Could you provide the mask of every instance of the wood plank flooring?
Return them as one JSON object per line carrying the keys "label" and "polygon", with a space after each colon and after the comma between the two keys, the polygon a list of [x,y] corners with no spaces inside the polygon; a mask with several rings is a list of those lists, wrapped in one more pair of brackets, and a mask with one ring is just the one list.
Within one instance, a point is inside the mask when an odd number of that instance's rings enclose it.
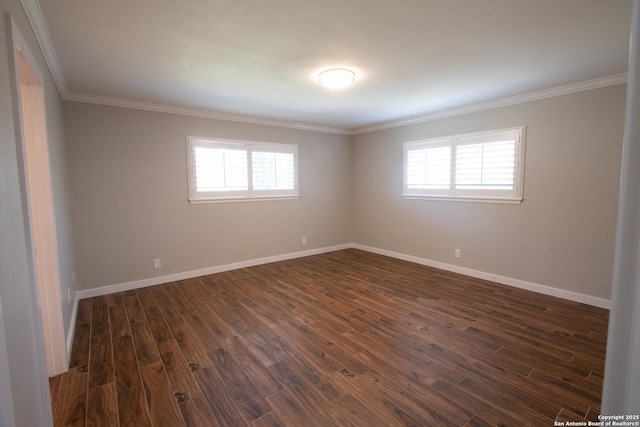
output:
{"label": "wood plank flooring", "polygon": [[69,372],[50,379],[55,426],[244,426],[263,427],[286,426],[552,426],[554,421],[595,420],[599,413],[609,311],[351,249],[81,300],[79,306]]}

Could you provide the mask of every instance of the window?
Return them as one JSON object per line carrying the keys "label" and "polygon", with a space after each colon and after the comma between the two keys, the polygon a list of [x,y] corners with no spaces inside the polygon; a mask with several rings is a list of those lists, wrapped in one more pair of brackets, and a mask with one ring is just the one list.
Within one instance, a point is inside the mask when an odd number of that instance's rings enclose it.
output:
{"label": "window", "polygon": [[187,137],[189,168],[188,169],[189,187],[189,200],[193,203],[221,201],[235,201],[261,199],[290,198],[298,196],[297,175],[297,145],[211,139],[196,137]]}
{"label": "window", "polygon": [[408,142],[404,143],[404,185],[403,196],[407,198],[421,198],[455,200],[484,201],[519,203],[522,199],[524,144],[524,127],[460,135],[442,138]]}

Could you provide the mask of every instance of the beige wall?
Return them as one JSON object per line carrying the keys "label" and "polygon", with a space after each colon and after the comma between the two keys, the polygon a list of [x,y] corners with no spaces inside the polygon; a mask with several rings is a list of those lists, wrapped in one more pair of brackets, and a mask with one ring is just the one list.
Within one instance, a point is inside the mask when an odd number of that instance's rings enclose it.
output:
{"label": "beige wall", "polygon": [[[353,166],[354,188],[353,236],[355,243],[604,299],[610,298],[625,101],[625,85],[616,86],[360,135],[354,138]],[[522,205],[409,200],[402,199],[402,145],[403,141],[516,126],[527,125],[524,196]],[[454,258],[454,248],[462,249],[462,258]]]}
{"label": "beige wall", "polygon": [[[610,293],[625,96],[625,85],[621,85],[350,137],[69,102],[64,103],[79,289],[90,289],[346,243],[354,243],[608,300]],[[508,127],[527,125],[524,202],[520,205],[408,200],[401,198],[403,141]],[[187,202],[187,186],[185,137],[191,135],[300,144],[300,200],[192,205]],[[163,268],[153,269],[153,258],[162,258]],[[457,247],[463,252],[459,260],[452,255]],[[302,247],[300,240],[305,235],[310,243]]]}
{"label": "beige wall", "polygon": [[[66,129],[69,143],[67,149],[72,195],[78,286],[85,289],[118,284],[295,252],[349,243],[351,239],[351,147],[347,136],[221,121],[71,102],[65,104]],[[300,199],[290,200],[192,205],[188,203],[186,135],[298,144]],[[154,258],[162,259],[162,269],[153,269]],[[307,237],[307,245],[300,244],[302,236]]]}

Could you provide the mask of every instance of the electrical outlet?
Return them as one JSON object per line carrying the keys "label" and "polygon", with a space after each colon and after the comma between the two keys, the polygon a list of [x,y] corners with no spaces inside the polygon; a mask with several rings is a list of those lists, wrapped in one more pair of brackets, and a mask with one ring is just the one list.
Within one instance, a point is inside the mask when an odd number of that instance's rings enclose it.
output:
{"label": "electrical outlet", "polygon": [[461,256],[461,250],[459,249],[455,249],[455,250],[454,254],[456,258],[460,258]]}
{"label": "electrical outlet", "polygon": [[307,244],[307,239],[306,237],[302,237],[302,244],[305,245]]}
{"label": "electrical outlet", "polygon": [[161,259],[157,258],[159,259],[154,259],[153,264],[154,262],[154,268],[156,268],[157,269],[162,267],[162,264]]}

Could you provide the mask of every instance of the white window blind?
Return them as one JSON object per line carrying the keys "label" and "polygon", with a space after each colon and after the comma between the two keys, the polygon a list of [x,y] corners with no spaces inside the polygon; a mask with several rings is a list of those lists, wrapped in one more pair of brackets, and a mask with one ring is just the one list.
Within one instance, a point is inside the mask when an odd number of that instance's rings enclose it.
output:
{"label": "white window blind", "polygon": [[197,146],[194,149],[194,155],[196,186],[196,192],[236,191],[248,190],[247,159],[247,154],[246,150]]}
{"label": "white window blind", "polygon": [[278,153],[258,151],[254,151],[252,155],[253,179],[254,189],[261,190],[290,190],[294,189],[295,183],[295,173],[294,157],[293,153]]}
{"label": "white window blind", "polygon": [[522,200],[522,194],[524,143],[524,127],[455,136],[430,140],[408,142],[404,144],[405,181],[403,195],[409,197],[518,202]]}
{"label": "white window blind", "polygon": [[429,190],[432,192],[439,192],[443,194],[450,189],[451,161],[451,146],[449,141],[435,141],[408,151],[406,155],[407,181],[407,187],[414,190]]}
{"label": "white window blind", "polygon": [[460,189],[496,189],[509,190],[513,188],[514,182],[515,148],[515,140],[491,143],[457,146],[456,151],[456,187]]}
{"label": "white window blind", "polygon": [[298,197],[297,181],[297,145],[258,143],[243,141],[218,140],[196,137],[187,137],[189,166],[188,170],[189,186],[189,200],[193,203],[203,202]]}

